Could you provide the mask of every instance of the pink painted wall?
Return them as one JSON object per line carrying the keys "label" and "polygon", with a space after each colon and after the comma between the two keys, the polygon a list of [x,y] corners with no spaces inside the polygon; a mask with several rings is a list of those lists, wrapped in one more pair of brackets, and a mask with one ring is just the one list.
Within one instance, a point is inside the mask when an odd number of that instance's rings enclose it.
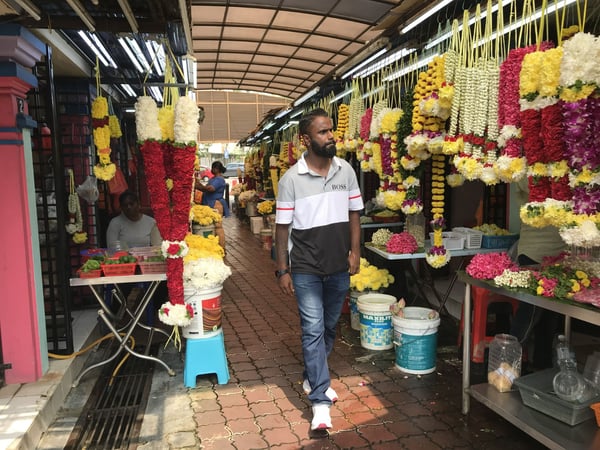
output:
{"label": "pink painted wall", "polygon": [[40,348],[40,335],[37,310],[30,221],[23,140],[22,134],[16,127],[17,97],[26,98],[26,92],[32,87],[19,77],[0,77],[0,156],[1,162],[0,189],[2,217],[0,217],[0,303],[0,327],[2,339],[3,362],[12,364],[12,368],[6,371],[6,384],[34,382],[42,376],[42,362]]}

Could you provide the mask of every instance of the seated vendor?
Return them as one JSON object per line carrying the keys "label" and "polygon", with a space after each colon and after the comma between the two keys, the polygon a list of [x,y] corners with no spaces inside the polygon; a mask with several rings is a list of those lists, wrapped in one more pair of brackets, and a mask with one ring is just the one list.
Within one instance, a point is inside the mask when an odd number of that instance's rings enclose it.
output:
{"label": "seated vendor", "polygon": [[107,235],[107,248],[114,249],[119,246],[123,249],[127,249],[137,247],[160,246],[162,241],[155,219],[142,213],[140,209],[140,203],[136,194],[130,191],[125,191],[119,197],[119,202],[121,210],[121,214],[112,219],[108,226]]}

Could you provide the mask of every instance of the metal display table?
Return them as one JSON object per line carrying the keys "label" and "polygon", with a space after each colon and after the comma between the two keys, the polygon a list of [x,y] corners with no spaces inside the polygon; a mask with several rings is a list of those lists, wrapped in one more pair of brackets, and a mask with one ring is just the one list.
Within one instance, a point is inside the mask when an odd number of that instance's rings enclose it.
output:
{"label": "metal display table", "polygon": [[[462,414],[469,414],[471,396],[535,439],[552,450],[583,450],[600,449],[600,431],[594,420],[587,420],[573,427],[524,405],[518,391],[501,393],[487,383],[470,386],[470,378],[471,320],[464,320],[463,353]],[[592,306],[571,301],[547,298],[498,287],[491,283],[473,278],[460,270],[457,274],[459,280],[466,284],[463,311],[464,317],[471,317],[471,286],[481,287],[502,295],[552,311],[565,315],[565,335],[569,336],[571,329],[571,317],[595,325],[600,325],[600,309]]]}
{"label": "metal display table", "polygon": [[[72,386],[77,386],[82,377],[90,371],[112,361],[124,350],[135,357],[150,360],[160,364],[165,368],[170,376],[174,376],[175,372],[162,360],[148,354],[151,341],[155,332],[163,334],[168,338],[169,334],[161,329],[140,323],[140,319],[153,296],[159,284],[166,279],[166,273],[131,275],[123,276],[112,276],[92,278],[70,278],[70,286],[88,286],[101,307],[98,311],[99,316],[115,336],[119,343],[117,350],[107,359],[86,368],[74,382]],[[149,283],[141,299],[132,312],[118,285],[128,283]],[[137,326],[148,331],[148,339],[145,354],[136,352],[127,343]],[[114,313],[104,299],[100,287],[106,285],[114,285],[114,296],[120,304],[118,312]],[[124,326],[119,327],[118,322],[126,313],[129,319]]]}
{"label": "metal display table", "polygon": [[[382,249],[369,244],[365,244],[366,249],[382,257],[387,260],[396,261],[423,260],[426,256],[426,252],[410,253],[401,254],[393,253],[389,253]],[[465,257],[472,256],[477,254],[499,252],[506,251],[506,249],[496,249],[478,248],[476,249],[471,249],[449,250],[451,257],[460,257],[459,264],[457,271],[463,267]],[[457,278],[457,273],[455,271],[446,290],[441,296],[433,286],[433,282],[431,282],[432,291],[439,303],[439,311],[441,311],[451,293]],[[406,264],[405,268],[415,283],[420,296],[427,301],[427,297],[423,291],[424,282],[419,276],[412,264]],[[425,251],[429,246],[429,241],[426,241]],[[425,269],[429,269],[428,264]]]}

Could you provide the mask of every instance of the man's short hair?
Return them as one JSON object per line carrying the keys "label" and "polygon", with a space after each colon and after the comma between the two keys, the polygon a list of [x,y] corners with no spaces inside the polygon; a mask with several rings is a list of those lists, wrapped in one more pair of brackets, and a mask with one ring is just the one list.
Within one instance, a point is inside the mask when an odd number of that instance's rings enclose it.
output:
{"label": "man's short hair", "polygon": [[299,134],[301,135],[308,134],[308,129],[316,117],[329,117],[329,114],[322,108],[316,108],[304,114],[301,118],[299,122]]}

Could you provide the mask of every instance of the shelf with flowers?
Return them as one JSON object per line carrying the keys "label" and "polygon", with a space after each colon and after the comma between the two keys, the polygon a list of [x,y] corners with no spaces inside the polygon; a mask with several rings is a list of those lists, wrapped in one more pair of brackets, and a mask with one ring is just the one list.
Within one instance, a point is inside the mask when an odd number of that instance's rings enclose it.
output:
{"label": "shelf with flowers", "polygon": [[574,255],[566,252],[556,257],[544,258],[540,267],[530,268],[521,268],[512,261],[506,252],[476,254],[466,268],[466,273],[474,278],[488,281],[496,286],[518,291],[551,299],[570,300],[581,303],[588,303],[600,308],[600,265],[595,258],[591,259]]}

